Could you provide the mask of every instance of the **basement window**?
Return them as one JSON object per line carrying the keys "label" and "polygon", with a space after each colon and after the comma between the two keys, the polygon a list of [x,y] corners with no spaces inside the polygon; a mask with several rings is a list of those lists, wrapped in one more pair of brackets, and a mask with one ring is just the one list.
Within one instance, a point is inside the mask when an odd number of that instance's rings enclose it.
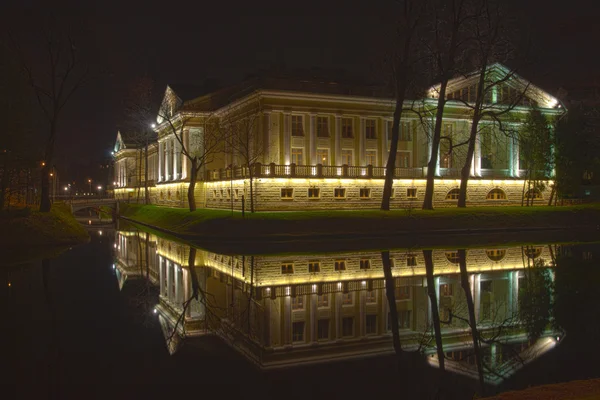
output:
{"label": "basement window", "polygon": [[407,198],[417,198],[417,189],[415,188],[407,188]]}
{"label": "basement window", "polygon": [[281,199],[286,199],[290,200],[293,199],[293,188],[282,188],[281,191]]}
{"label": "basement window", "polygon": [[334,191],[334,198],[339,199],[345,199],[346,197],[346,189],[344,188],[335,188]]}
{"label": "basement window", "polygon": [[312,262],[310,262],[308,263],[308,267],[309,273],[316,273],[320,272],[320,263],[316,261]]}
{"label": "basement window", "polygon": [[346,261],[344,260],[336,260],[334,264],[334,267],[335,271],[341,271],[346,270]]}
{"label": "basement window", "polygon": [[281,266],[281,273],[284,274],[293,274],[294,272],[293,263],[282,263]]}
{"label": "basement window", "polygon": [[363,199],[369,199],[370,197],[371,192],[370,189],[366,188],[361,188],[360,191],[360,198]]}
{"label": "basement window", "polygon": [[311,199],[318,199],[320,196],[320,189],[318,188],[309,188],[308,191],[308,198]]}

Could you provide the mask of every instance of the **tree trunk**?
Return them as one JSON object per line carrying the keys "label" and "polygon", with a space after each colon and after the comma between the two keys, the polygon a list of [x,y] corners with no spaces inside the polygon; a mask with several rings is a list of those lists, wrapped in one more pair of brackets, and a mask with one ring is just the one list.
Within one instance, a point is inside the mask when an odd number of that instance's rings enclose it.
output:
{"label": "tree trunk", "polygon": [[386,173],[381,206],[381,210],[388,211],[390,210],[390,200],[392,192],[393,180],[395,172],[395,168],[399,135],[399,126],[405,94],[406,84],[404,83],[398,86],[402,88],[402,94],[399,93],[400,89],[397,90],[396,98],[396,102],[393,119],[391,144],[390,145],[390,150],[386,167]]}
{"label": "tree trunk", "polygon": [[196,211],[196,206],[195,195],[194,195],[197,178],[198,171],[197,164],[198,162],[196,157],[191,160],[191,167],[190,182],[187,195],[188,199],[188,203],[190,212]]}
{"label": "tree trunk", "polygon": [[443,116],[444,109],[446,101],[445,96],[448,78],[445,78],[441,84],[436,114],[436,119],[433,137],[429,139],[432,141],[430,161],[428,163],[426,187],[422,209],[426,210],[433,210],[434,181],[437,163],[438,163],[438,157]]}
{"label": "tree trunk", "polygon": [[46,161],[45,165],[41,170],[41,195],[39,212],[49,212],[51,208],[50,193],[50,185],[49,178],[50,170],[49,161]]}
{"label": "tree trunk", "polygon": [[390,319],[392,332],[393,346],[399,362],[402,360],[403,352],[399,336],[398,317],[395,296],[395,284],[392,275],[390,257],[389,251],[382,251],[381,254],[383,265],[386,292],[390,313]]}
{"label": "tree trunk", "polygon": [[481,396],[485,396],[485,386],[481,353],[477,330],[475,313],[474,304],[467,271],[466,262],[466,249],[459,249],[458,251],[461,277],[461,284],[466,297],[468,307],[469,319],[471,330],[477,369],[478,373],[481,392]]}
{"label": "tree trunk", "polygon": [[445,371],[445,359],[441,331],[441,327],[439,315],[438,302],[435,289],[434,278],[434,268],[432,256],[432,250],[423,250],[423,253],[425,261],[427,285],[428,289],[428,294],[431,304],[431,310],[433,321],[435,338],[440,371]]}

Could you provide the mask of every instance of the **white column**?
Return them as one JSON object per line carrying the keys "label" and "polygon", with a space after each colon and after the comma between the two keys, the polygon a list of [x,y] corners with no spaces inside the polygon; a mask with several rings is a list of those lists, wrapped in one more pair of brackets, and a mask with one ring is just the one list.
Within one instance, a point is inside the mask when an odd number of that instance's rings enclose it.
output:
{"label": "white column", "polygon": [[481,148],[480,137],[481,136],[477,135],[475,141],[475,145],[473,158],[471,170],[471,176],[476,177],[480,177],[481,175]]}
{"label": "white column", "polygon": [[309,155],[310,165],[317,165],[316,154],[317,145],[316,128],[316,118],[315,114],[310,114],[309,117]]}
{"label": "white column", "polygon": [[181,154],[181,146],[178,140],[176,139],[175,138],[173,142],[174,146],[174,159],[173,166],[174,176],[174,180],[180,179],[180,177],[178,173],[179,169],[179,163],[182,161],[180,160]]}
{"label": "white column", "polygon": [[170,145],[171,145],[171,167],[170,165],[171,171],[171,180],[175,180],[177,179],[176,175],[177,171],[177,139],[173,138]]}
{"label": "white column", "polygon": [[310,323],[310,342],[316,342],[318,337],[317,334],[317,324],[318,326],[317,317],[317,294],[313,292],[310,296],[310,319],[309,317]]}
{"label": "white column", "polygon": [[514,138],[511,140],[512,148],[511,154],[512,156],[512,166],[513,172],[512,177],[516,178],[520,177],[520,150],[518,138]]}
{"label": "white column", "polygon": [[335,164],[333,165],[339,166],[342,164],[341,151],[341,115],[336,115],[335,118],[335,133],[334,138],[335,160]]}
{"label": "white column", "polygon": [[288,295],[286,295],[283,300],[284,302],[284,321],[283,328],[284,326],[283,339],[283,343],[284,345],[292,343],[291,330],[292,323],[291,320],[291,297]]}
{"label": "white column", "polygon": [[479,321],[480,315],[480,278],[481,278],[480,274],[473,274],[468,278],[470,278],[471,288],[473,301],[474,305],[475,317],[476,321]]}
{"label": "white column", "polygon": [[357,293],[358,297],[359,309],[359,334],[361,337],[366,335],[366,285],[363,286],[361,282],[361,289]]}
{"label": "white column", "polygon": [[[186,156],[182,153],[181,157],[182,165],[182,174],[181,179],[186,179],[188,176],[188,160]],[[190,132],[189,130],[185,130],[183,134],[183,138],[182,138],[184,146],[182,147],[187,151],[189,148],[189,138]]]}
{"label": "white column", "polygon": [[174,277],[173,274],[173,267],[172,269],[173,264],[167,259],[164,261],[166,262],[167,282],[167,288],[166,292],[168,301],[171,302],[173,301],[173,294],[171,290],[173,282]]}
{"label": "white column", "polygon": [[172,179],[171,171],[172,165],[172,161],[170,155],[171,140],[167,140],[164,142],[165,154],[165,158],[164,162],[165,170],[165,181],[168,181]]}
{"label": "white column", "polygon": [[338,339],[342,338],[342,326],[341,322],[342,312],[342,292],[337,292],[332,295],[335,297],[335,320],[336,334],[335,338]]}
{"label": "white column", "polygon": [[291,154],[291,114],[287,111],[283,116],[284,121],[283,142],[283,161],[284,165],[289,165],[291,161],[290,152]]}
{"label": "white column", "polygon": [[359,152],[358,157],[359,155],[358,165],[360,166],[364,166],[366,162],[365,159],[365,154],[366,148],[365,150],[366,134],[366,124],[365,119],[364,117],[360,117],[359,136]]}
{"label": "white column", "polygon": [[381,166],[386,167],[389,156],[388,144],[391,133],[389,131],[389,125],[387,120],[381,119],[383,124],[383,128],[381,138],[381,158],[382,156]]}
{"label": "white column", "polygon": [[262,119],[263,127],[262,125],[263,131],[263,163],[267,164],[271,162],[277,162],[272,155],[271,152],[270,134],[271,120],[270,118],[271,116],[269,112],[263,112]]}

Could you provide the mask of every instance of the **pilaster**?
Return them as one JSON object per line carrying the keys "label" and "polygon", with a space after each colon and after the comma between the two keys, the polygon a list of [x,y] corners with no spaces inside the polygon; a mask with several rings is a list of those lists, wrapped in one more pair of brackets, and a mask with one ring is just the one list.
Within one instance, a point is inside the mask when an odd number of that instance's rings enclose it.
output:
{"label": "pilaster", "polygon": [[290,165],[291,159],[290,157],[291,153],[291,112],[284,112],[283,117],[284,122],[283,139],[283,161],[284,165]]}

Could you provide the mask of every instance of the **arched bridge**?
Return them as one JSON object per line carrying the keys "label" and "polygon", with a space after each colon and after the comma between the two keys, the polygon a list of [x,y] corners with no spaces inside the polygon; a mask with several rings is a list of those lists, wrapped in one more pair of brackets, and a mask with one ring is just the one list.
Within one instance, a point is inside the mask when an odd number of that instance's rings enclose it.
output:
{"label": "arched bridge", "polygon": [[107,206],[115,208],[117,203],[116,199],[112,198],[98,198],[90,197],[88,198],[83,198],[73,199],[67,202],[71,205],[72,211],[74,213],[83,209],[89,208],[98,209],[102,206]]}

